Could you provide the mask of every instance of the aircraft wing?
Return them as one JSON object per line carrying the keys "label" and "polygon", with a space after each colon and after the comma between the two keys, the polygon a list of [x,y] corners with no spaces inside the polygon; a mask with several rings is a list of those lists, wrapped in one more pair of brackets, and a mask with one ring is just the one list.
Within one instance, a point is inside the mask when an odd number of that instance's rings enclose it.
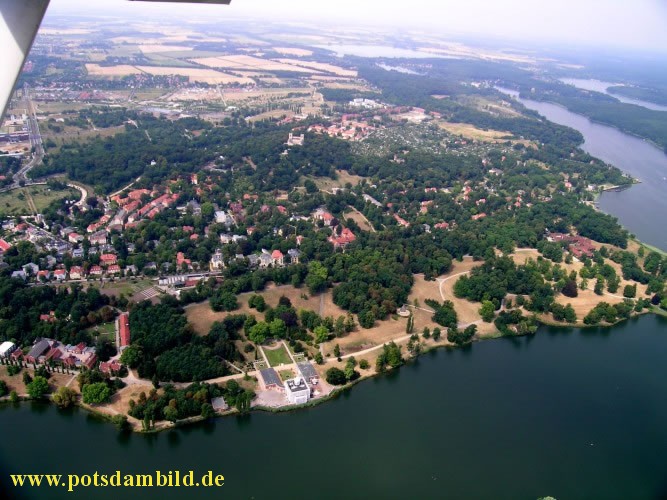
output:
{"label": "aircraft wing", "polygon": [[[17,79],[30,50],[50,0],[0,0],[0,45],[2,52],[2,67],[0,71],[0,108],[2,112],[0,120],[3,118]],[[232,0],[131,0],[135,1],[159,1],[177,3],[223,4],[229,5]]]}

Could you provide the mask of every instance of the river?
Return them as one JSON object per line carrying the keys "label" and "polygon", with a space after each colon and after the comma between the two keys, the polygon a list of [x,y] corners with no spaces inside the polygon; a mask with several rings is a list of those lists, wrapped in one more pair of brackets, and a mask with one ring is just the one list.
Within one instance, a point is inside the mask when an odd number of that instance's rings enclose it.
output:
{"label": "river", "polygon": [[[0,443],[1,482],[5,484],[7,473],[84,473],[121,471],[133,473],[190,469],[225,474],[226,483],[221,490],[197,489],[196,498],[264,499],[311,498],[461,498],[534,499],[546,495],[568,500],[589,498],[648,499],[667,494],[664,465],[667,454],[667,364],[667,319],[650,315],[634,319],[611,329],[567,329],[542,327],[535,336],[484,341],[466,349],[433,351],[395,373],[362,382],[334,401],[302,411],[276,415],[255,413],[149,436],[137,434],[120,437],[114,428],[81,410],[63,412],[47,404],[1,405],[0,414],[4,435]],[[72,495],[58,488],[48,491],[48,498],[114,498],[131,493],[112,489],[82,489]],[[163,499],[183,497],[182,488],[159,491]],[[26,498],[46,498],[45,491],[23,489]],[[148,498],[150,490],[135,490],[130,494]]]}
{"label": "river", "polygon": [[595,123],[586,117],[572,112],[559,105],[520,98],[518,92],[503,88],[497,89],[517,99],[526,107],[536,111],[550,121],[576,129],[582,133],[585,140],[581,148],[594,156],[617,167],[639,179],[642,183],[621,191],[603,193],[599,200],[599,209],[618,218],[621,224],[643,241],[667,251],[667,232],[664,227],[667,216],[667,156],[663,151],[644,140],[624,133],[612,127]]}
{"label": "river", "polygon": [[623,103],[636,105],[642,107],[652,110],[659,111],[667,111],[667,106],[643,100],[627,97],[621,94],[616,94],[608,91],[609,88],[614,86],[623,85],[620,84],[592,79],[561,78],[560,81],[584,90],[593,91],[605,94],[614,98]]}

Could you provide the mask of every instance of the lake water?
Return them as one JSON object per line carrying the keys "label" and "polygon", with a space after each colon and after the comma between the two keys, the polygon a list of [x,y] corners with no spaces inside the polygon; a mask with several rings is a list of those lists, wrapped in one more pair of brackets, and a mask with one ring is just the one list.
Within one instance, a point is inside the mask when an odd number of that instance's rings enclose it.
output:
{"label": "lake water", "polygon": [[[1,405],[0,484],[5,486],[8,473],[110,473],[117,469],[131,473],[190,469],[225,474],[227,484],[221,489],[161,489],[158,494],[164,499],[188,497],[241,499],[346,498],[458,498],[535,499],[546,494],[561,499],[655,499],[667,494],[665,463],[667,456],[667,319],[646,315],[611,329],[571,329],[541,328],[535,336],[479,342],[468,349],[433,351],[395,373],[362,382],[336,400],[307,410],[277,415],[254,413],[249,416],[218,419],[210,423],[154,435],[119,436],[114,428],[80,410],[64,413],[47,404]],[[58,488],[47,491],[25,489],[23,498],[116,498],[122,495],[145,498],[157,495],[152,490],[81,489],[72,494]]]}
{"label": "lake water", "polygon": [[617,217],[624,226],[641,240],[667,251],[667,177],[667,156],[663,151],[642,139],[621,132],[615,128],[593,122],[585,116],[574,113],[559,105],[520,98],[515,90],[497,88],[517,99],[528,108],[536,111],[551,121],[577,129],[583,134],[585,140],[582,149],[606,162],[610,163],[639,179],[642,183],[622,191],[604,193],[599,200],[600,209]]}
{"label": "lake water", "polygon": [[638,99],[630,98],[622,95],[609,92],[608,89],[613,86],[623,85],[619,84],[592,79],[561,78],[560,81],[584,90],[599,92],[613,97],[619,101],[625,103],[639,106],[656,111],[667,111],[667,106],[661,105],[647,101]]}
{"label": "lake water", "polygon": [[318,48],[329,50],[335,52],[340,57],[347,55],[375,58],[379,57],[394,58],[452,58],[435,54],[427,53],[414,50],[385,45],[370,45],[348,44],[331,44],[329,45],[317,45]]}

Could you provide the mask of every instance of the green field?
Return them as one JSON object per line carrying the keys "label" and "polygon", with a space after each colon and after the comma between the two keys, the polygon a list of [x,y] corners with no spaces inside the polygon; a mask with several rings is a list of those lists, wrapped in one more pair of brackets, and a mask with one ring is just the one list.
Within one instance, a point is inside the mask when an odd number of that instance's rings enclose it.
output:
{"label": "green field", "polygon": [[42,211],[55,200],[62,199],[69,195],[73,195],[78,201],[79,191],[69,188],[62,190],[55,190],[45,185],[38,185],[21,188],[0,194],[0,216],[9,215],[28,215],[33,214],[36,209],[38,213]]}
{"label": "green field", "polygon": [[278,366],[282,364],[291,364],[292,361],[284,346],[282,344],[279,348],[275,349],[271,349],[263,348],[263,352],[264,352],[271,366],[274,367]]}

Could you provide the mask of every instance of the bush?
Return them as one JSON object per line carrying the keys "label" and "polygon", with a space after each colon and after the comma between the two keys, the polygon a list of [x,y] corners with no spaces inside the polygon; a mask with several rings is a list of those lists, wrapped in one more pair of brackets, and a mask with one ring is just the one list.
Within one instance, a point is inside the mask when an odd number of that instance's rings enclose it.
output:
{"label": "bush", "polygon": [[370,364],[366,359],[362,359],[359,363],[359,367],[362,369],[368,369],[370,368]]}
{"label": "bush", "polygon": [[15,365],[9,365],[7,369],[8,375],[10,376],[14,376],[21,372],[22,368],[21,366]]}
{"label": "bush", "polygon": [[0,397],[7,395],[9,391],[8,387],[5,381],[1,380],[0,381]]}

